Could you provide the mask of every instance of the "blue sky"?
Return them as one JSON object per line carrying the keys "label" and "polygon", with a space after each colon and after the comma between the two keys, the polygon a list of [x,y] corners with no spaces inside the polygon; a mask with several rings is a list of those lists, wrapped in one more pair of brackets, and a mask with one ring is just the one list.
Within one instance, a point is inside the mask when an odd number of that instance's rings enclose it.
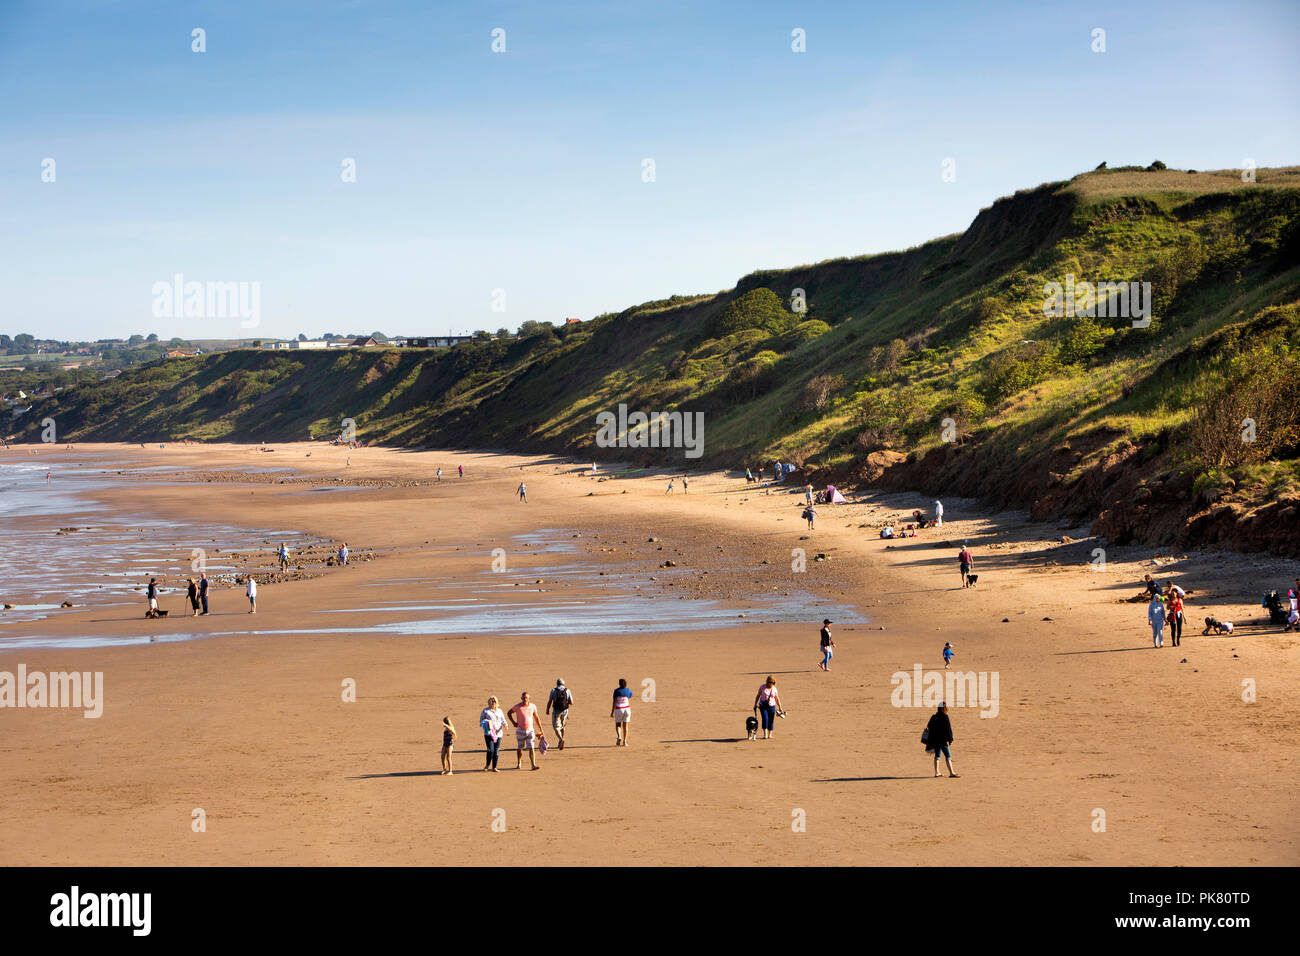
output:
{"label": "blue sky", "polygon": [[[1248,156],[1260,166],[1300,164],[1300,3],[1195,3],[553,2],[115,2],[88,0],[0,0],[0,331],[80,339],[147,333],[214,338],[357,332],[440,334],[616,311],[647,299],[725,289],[749,271],[902,248],[964,229],[981,208],[1008,193],[1095,167],[1162,160],[1177,168],[1233,168]],[[189,281],[260,283],[261,323],[251,332],[235,318],[154,318],[152,285],[180,273]],[[206,53],[191,52],[193,28],[206,30]],[[344,158],[356,160],[356,183],[340,180]],[[505,29],[506,52],[492,53],[492,29]],[[1093,53],[1091,32],[1106,29],[1106,53]],[[941,181],[943,159],[956,160],[956,182]],[[805,30],[807,52],[791,51],[793,29]],[[55,159],[55,182],[41,182],[43,159]],[[505,312],[492,311],[494,289],[505,290]],[[655,182],[641,178],[645,158],[655,161]]]}

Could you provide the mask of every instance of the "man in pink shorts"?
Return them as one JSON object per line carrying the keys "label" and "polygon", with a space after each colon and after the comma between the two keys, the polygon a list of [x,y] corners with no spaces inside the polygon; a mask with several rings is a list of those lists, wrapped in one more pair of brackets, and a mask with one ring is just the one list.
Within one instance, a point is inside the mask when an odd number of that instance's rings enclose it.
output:
{"label": "man in pink shorts", "polygon": [[507,717],[516,730],[517,746],[517,762],[516,769],[521,769],[522,755],[525,749],[528,751],[532,770],[540,769],[535,756],[536,730],[539,720],[539,716],[536,706],[531,701],[529,693],[525,691],[521,695],[521,700],[507,712]]}

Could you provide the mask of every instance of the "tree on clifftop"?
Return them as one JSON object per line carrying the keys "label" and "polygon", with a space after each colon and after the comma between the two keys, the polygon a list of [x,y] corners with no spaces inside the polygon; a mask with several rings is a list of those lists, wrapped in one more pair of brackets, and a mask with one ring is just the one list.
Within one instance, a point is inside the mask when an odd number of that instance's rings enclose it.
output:
{"label": "tree on clifftop", "polygon": [[773,334],[780,334],[790,330],[797,322],[798,316],[786,310],[782,301],[773,290],[764,287],[746,293],[728,304],[722,311],[715,323],[714,336],[721,337],[749,329],[758,329]]}

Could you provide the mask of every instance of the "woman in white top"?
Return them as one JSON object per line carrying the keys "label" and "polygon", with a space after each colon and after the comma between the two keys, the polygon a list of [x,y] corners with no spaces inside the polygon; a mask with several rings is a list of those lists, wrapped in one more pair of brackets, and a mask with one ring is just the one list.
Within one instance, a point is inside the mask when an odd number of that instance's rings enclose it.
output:
{"label": "woman in white top", "polygon": [[250,609],[249,613],[252,614],[256,612],[256,608],[257,586],[255,578],[249,575],[246,591],[247,596],[250,602]]}
{"label": "woman in white top", "polygon": [[498,700],[494,695],[488,698],[487,706],[480,713],[480,724],[483,730],[486,744],[486,755],[485,772],[499,772],[497,765],[498,761],[500,744],[503,736],[506,719],[504,712],[500,709]]}

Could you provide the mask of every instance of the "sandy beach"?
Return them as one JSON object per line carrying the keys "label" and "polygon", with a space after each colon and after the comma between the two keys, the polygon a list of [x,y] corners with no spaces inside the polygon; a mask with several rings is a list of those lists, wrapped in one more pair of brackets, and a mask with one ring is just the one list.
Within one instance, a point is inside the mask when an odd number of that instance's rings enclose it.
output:
{"label": "sandy beach", "polygon": [[[164,594],[167,620],[144,621],[144,597],[67,594],[75,607],[0,619],[0,670],[103,672],[103,716],[68,708],[0,708],[0,864],[509,865],[675,864],[680,865],[1297,865],[1296,745],[1291,742],[1300,640],[1260,621],[1259,595],[1300,577],[1300,564],[1258,556],[1108,548],[1100,565],[1086,529],[1064,529],[946,499],[944,527],[885,543],[877,528],[934,502],[914,494],[819,506],[816,530],[807,531],[796,487],[756,486],[724,473],[695,474],[666,495],[669,473],[633,471],[545,457],[315,445],[217,445],[14,447],[0,453],[0,465],[56,462],[51,491],[76,490],[76,473],[106,473],[88,495],[113,514],[150,516],[178,529],[172,540],[150,539],[133,562],[177,582],[187,576],[206,521],[248,530],[212,593],[212,614],[189,618],[178,590]],[[500,774],[485,774],[478,713],[491,693],[509,707],[526,688],[540,704],[560,676],[576,697],[565,751],[546,754],[540,772],[515,772],[514,749],[502,753]],[[894,675],[943,670],[943,642],[955,644],[954,670],[997,677],[997,701],[952,709],[956,779],[936,778],[919,738],[932,706],[896,706]],[[1129,603],[1146,572],[1189,590],[1183,646],[1152,649],[1144,603]],[[262,584],[253,616],[236,578],[268,559],[281,530],[319,549],[298,579]],[[747,741],[744,724],[761,681],[776,675],[787,712],[772,740]],[[615,748],[609,698],[620,677],[635,690],[628,748]],[[454,776],[437,774],[444,714],[459,730]],[[833,671],[817,670],[821,617],[835,619]],[[23,515],[6,517],[32,534],[57,532],[60,515]],[[979,586],[961,589],[955,555],[969,541]],[[1207,614],[1241,624],[1232,637],[1201,637]],[[339,568],[327,556],[344,540],[356,559]],[[97,561],[91,537],[80,560]],[[41,566],[40,551],[16,558]]]}

